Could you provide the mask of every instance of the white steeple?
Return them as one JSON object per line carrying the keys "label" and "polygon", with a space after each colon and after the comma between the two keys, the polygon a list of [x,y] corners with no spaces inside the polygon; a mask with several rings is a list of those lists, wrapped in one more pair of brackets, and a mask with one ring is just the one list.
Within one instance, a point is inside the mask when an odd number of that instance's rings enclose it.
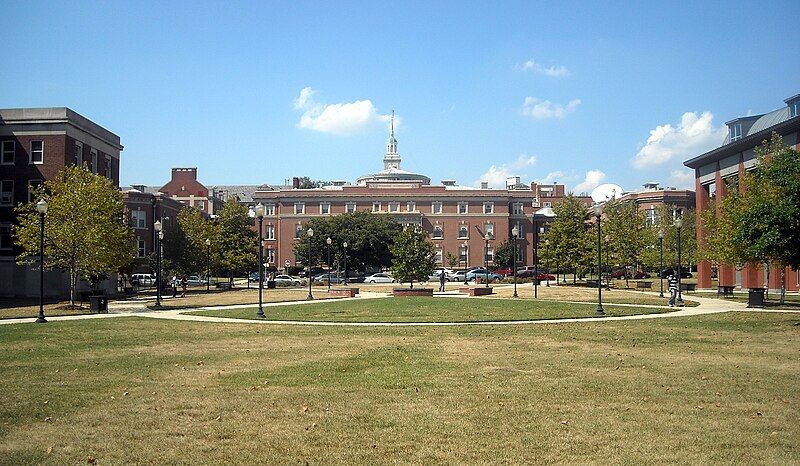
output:
{"label": "white steeple", "polygon": [[386,153],[384,157],[384,170],[393,169],[399,169],[401,160],[397,152],[397,146],[398,144],[394,134],[394,111],[393,109],[391,118],[390,135],[387,142],[386,149]]}

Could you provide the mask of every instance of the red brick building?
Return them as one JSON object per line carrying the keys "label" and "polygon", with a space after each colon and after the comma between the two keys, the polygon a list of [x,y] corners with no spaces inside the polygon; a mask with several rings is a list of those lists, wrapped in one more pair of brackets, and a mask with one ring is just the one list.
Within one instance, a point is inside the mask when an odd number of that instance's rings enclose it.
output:
{"label": "red brick building", "polygon": [[157,191],[182,203],[187,206],[195,208],[209,215],[214,214],[214,201],[216,198],[212,196],[208,188],[197,180],[197,168],[192,167],[190,168],[172,168],[171,180]]}
{"label": "red brick building", "polygon": [[[133,231],[136,238],[136,259],[144,259],[154,252],[155,236],[153,225],[156,220],[161,221],[165,231],[169,231],[173,226],[181,209],[188,208],[186,205],[161,193],[151,192],[144,186],[123,187],[123,200],[126,212],[126,218]],[[151,272],[147,264],[141,263],[135,272]]]}
{"label": "red brick building", "polygon": [[[14,209],[15,205],[33,200],[30,193],[33,187],[53,178],[67,165],[80,164],[86,165],[92,172],[107,177],[118,187],[119,181],[120,154],[123,148],[120,142],[120,137],[68,108],[58,107],[54,108],[34,108],[0,109],[0,296],[21,296],[38,294],[38,273],[34,273],[30,268],[16,266],[15,260],[20,251],[12,244],[12,226],[15,220]],[[56,296],[62,295],[67,286],[60,273],[53,271],[46,274],[45,294]]]}
{"label": "red brick building", "polygon": [[[769,113],[736,118],[726,123],[729,130],[726,138],[721,146],[687,161],[683,164],[695,170],[696,186],[696,204],[698,212],[709,208],[709,200],[724,198],[731,189],[738,189],[738,178],[756,165],[755,148],[770,138],[773,132],[782,136],[785,144],[800,150],[800,93],[785,100],[786,105]],[[768,284],[764,268],[759,265],[748,265],[739,270],[729,266],[720,267],[718,273],[719,284],[746,288],[767,286],[772,291],[780,288],[780,270],[770,270]],[[712,267],[708,261],[701,261],[698,265],[698,288],[710,288],[712,283]],[[800,287],[800,273],[787,269],[787,291],[797,291]],[[702,245],[706,232],[697,228],[698,242]]]}
{"label": "red brick building", "polygon": [[695,208],[695,192],[690,190],[680,189],[668,187],[666,188],[661,188],[658,183],[651,182],[643,184],[643,189],[638,191],[624,193],[620,198],[621,201],[625,201],[634,202],[641,211],[644,211],[648,225],[655,225],[658,221],[659,208],[664,205],[668,206],[672,209],[674,218],[676,218],[684,211]]}
{"label": "red brick building", "polygon": [[[492,189],[484,182],[480,188],[460,186],[451,180],[445,180],[439,185],[431,185],[427,176],[406,171],[400,168],[401,159],[397,152],[397,142],[392,131],[387,143],[383,171],[360,177],[354,185],[336,181],[332,186],[309,189],[261,189],[252,194],[253,202],[264,203],[267,213],[264,219],[265,261],[273,265],[296,264],[293,249],[294,242],[305,235],[305,224],[309,219],[358,211],[368,211],[378,215],[387,215],[404,225],[420,225],[428,232],[437,252],[437,262],[442,263],[447,252],[458,256],[462,265],[477,266],[484,264],[485,232],[491,234],[487,253],[489,265],[493,264],[494,250],[499,243],[509,239],[514,225],[519,227],[517,260],[520,265],[533,264],[533,213],[541,208],[555,205],[563,199],[565,192],[564,185],[522,185],[516,177],[509,180],[506,189]],[[592,200],[585,198],[588,206]]]}

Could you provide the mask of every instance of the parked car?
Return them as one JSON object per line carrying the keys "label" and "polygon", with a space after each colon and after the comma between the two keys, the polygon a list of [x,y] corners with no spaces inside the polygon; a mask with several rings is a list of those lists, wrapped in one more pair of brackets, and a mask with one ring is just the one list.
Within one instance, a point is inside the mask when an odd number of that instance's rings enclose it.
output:
{"label": "parked car", "polygon": [[371,275],[364,277],[364,283],[393,283],[396,281],[392,277],[385,273],[376,273]]}
{"label": "parked car", "polygon": [[[479,278],[482,280],[487,280],[487,270],[479,268],[470,270],[466,275],[466,281],[472,281],[477,279],[475,278]],[[488,272],[488,281],[497,281],[502,279],[502,276],[496,273]]]}
{"label": "parked car", "polygon": [[[321,274],[326,270],[321,267],[312,267],[311,270],[311,277],[315,277]],[[307,277],[308,273],[308,269],[306,268],[302,268],[304,269],[298,272],[298,276],[303,278]]]}
{"label": "parked car", "polygon": [[445,276],[449,281],[454,273],[454,271],[453,270],[446,268],[438,268],[433,270],[433,275],[436,276],[438,280],[438,278],[441,273],[445,273]]}
{"label": "parked car", "polygon": [[303,279],[297,278],[287,275],[277,275],[275,278],[276,285],[289,286],[301,286],[307,282]]}
{"label": "parked car", "polygon": [[458,270],[460,271],[454,271],[450,278],[451,283],[452,282],[462,282],[466,281],[465,278],[467,271],[463,270]]}
{"label": "parked car", "polygon": [[650,274],[646,272],[640,271],[639,271],[634,274],[634,279],[639,279],[650,278]]}
{"label": "parked car", "polygon": [[153,286],[156,279],[154,275],[150,274],[144,274],[141,273],[137,274],[132,274],[131,279],[131,284],[138,286]]}
{"label": "parked car", "polygon": [[511,268],[504,268],[500,269],[497,269],[493,272],[505,278],[506,277],[513,276],[514,270]]}
{"label": "parked car", "polygon": [[207,285],[208,283],[207,279],[199,277],[200,276],[189,276],[187,279],[187,284],[191,286]]}
{"label": "parked car", "polygon": [[[667,269],[663,269],[660,273],[660,277],[662,278],[666,278],[669,276],[674,274],[674,270],[673,268],[669,268]],[[693,276],[687,269],[683,268],[681,270],[681,278],[692,278]]]}
{"label": "parked car", "polygon": [[[312,284],[327,284],[329,279],[331,284],[336,284],[343,283],[344,279],[344,274],[338,274],[335,272],[331,272],[330,275],[326,272],[317,275],[312,278]],[[350,278],[348,281],[352,281]]]}
{"label": "parked car", "polygon": [[555,280],[555,276],[547,273],[539,273],[537,278],[541,281],[546,280]]}

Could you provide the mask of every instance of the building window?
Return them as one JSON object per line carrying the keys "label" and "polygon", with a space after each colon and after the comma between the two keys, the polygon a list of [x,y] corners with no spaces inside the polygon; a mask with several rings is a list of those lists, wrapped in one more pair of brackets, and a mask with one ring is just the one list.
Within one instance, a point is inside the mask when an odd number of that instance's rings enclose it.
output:
{"label": "building window", "polygon": [[271,247],[266,249],[266,254],[265,261],[270,264],[275,263],[275,249]]}
{"label": "building window", "polygon": [[436,263],[440,264],[443,263],[443,258],[442,249],[438,248],[435,251],[435,259]]}
{"label": "building window", "polygon": [[484,231],[484,235],[488,234],[490,239],[494,239],[494,224],[492,223],[486,223],[485,226]]}
{"label": "building window", "polygon": [[713,182],[707,186],[709,198],[713,200],[716,198],[716,184],[717,183]]}
{"label": "building window", "polygon": [[432,214],[441,214],[442,212],[442,203],[440,202],[433,202],[432,205]]}
{"label": "building window", "polygon": [[466,246],[461,246],[459,249],[459,262],[463,262],[467,265],[468,257],[468,247]]}
{"label": "building window", "polygon": [[0,164],[7,165],[14,165],[15,151],[16,142],[8,140],[6,141],[2,141],[2,150],[0,153]]}
{"label": "building window", "polygon": [[524,249],[523,245],[517,245],[516,254],[516,262],[523,262],[524,260],[524,256],[523,258],[524,253]]}
{"label": "building window", "polygon": [[41,180],[29,180],[28,185],[28,202],[37,202],[37,192],[42,185],[43,181]]}
{"label": "building window", "polygon": [[265,216],[274,216],[275,214],[275,204],[265,204]]}
{"label": "building window", "polygon": [[742,128],[740,123],[736,123],[738,124],[731,125],[730,128],[730,142],[735,141],[742,138]]}
{"label": "building window", "polygon": [[380,212],[381,210],[381,203],[379,202],[373,202],[372,205],[372,212]]}
{"label": "building window", "polygon": [[137,210],[135,211],[131,211],[131,224],[132,228],[139,229],[146,229],[146,211]]}
{"label": "building window", "polygon": [[330,203],[326,202],[322,202],[324,203],[320,203],[320,214],[325,215],[329,215],[330,213]]}
{"label": "building window", "polygon": [[195,206],[198,210],[203,211],[205,211],[205,201],[201,201],[195,201]]}
{"label": "building window", "polygon": [[491,247],[487,248],[486,249],[485,260],[488,262],[493,262],[493,248]]}
{"label": "building window", "polygon": [[398,202],[391,202],[388,204],[389,212],[399,212],[400,210],[400,203]]}
{"label": "building window", "polygon": [[651,207],[645,211],[646,223],[651,226],[657,224],[658,222],[658,212],[655,207]]}
{"label": "building window", "polygon": [[544,202],[543,205],[544,208],[551,208],[552,206],[552,202]]}
{"label": "building window", "polygon": [[436,239],[442,239],[443,237],[443,230],[442,226],[436,224],[433,228],[433,238]]}
{"label": "building window", "polygon": [[354,213],[356,210],[356,203],[354,202],[347,202],[346,205],[346,212],[349,213]]}
{"label": "building window", "polygon": [[12,228],[11,223],[4,223],[0,225],[0,250],[12,250]]}
{"label": "building window", "polygon": [[93,174],[98,172],[98,154],[96,149],[91,149],[91,163],[90,170]]}
{"label": "building window", "polygon": [[275,238],[275,227],[272,225],[268,225],[266,226],[265,235],[265,239],[268,240],[274,240]]}
{"label": "building window", "polygon": [[524,208],[522,203],[513,203],[512,209],[512,213],[515,215],[523,215],[524,213]]}
{"label": "building window", "polygon": [[800,115],[800,101],[795,101],[790,107],[790,118],[796,117],[796,116]]}
{"label": "building window", "polygon": [[415,202],[407,202],[407,212],[415,212],[416,210],[416,206]]}
{"label": "building window", "polygon": [[483,213],[486,214],[493,214],[494,212],[494,204],[491,202],[485,202],[483,205]]}
{"label": "building window", "polygon": [[42,164],[43,162],[44,143],[40,140],[41,141],[31,141],[31,146],[29,162],[31,164]]}
{"label": "building window", "polygon": [[461,214],[467,214],[468,212],[468,203],[466,202],[460,202],[458,205],[458,213]]}
{"label": "building window", "polygon": [[517,227],[518,231],[518,238],[524,238],[525,234],[524,229],[524,225],[518,222],[517,222],[515,226]]}
{"label": "building window", "polygon": [[7,206],[13,205],[13,198],[14,182],[11,180],[4,180],[0,182],[0,205]]}
{"label": "building window", "polygon": [[146,256],[146,241],[140,238],[137,238],[137,248],[136,257],[138,258],[142,258]]}
{"label": "building window", "polygon": [[294,206],[294,211],[295,215],[304,214],[305,212],[305,207],[304,203],[295,203]]}
{"label": "building window", "polygon": [[80,167],[83,163],[83,144],[80,142],[76,141],[75,144],[75,165]]}
{"label": "building window", "polygon": [[112,158],[109,156],[105,156],[105,177],[109,179],[113,179],[112,174]]}
{"label": "building window", "polygon": [[303,237],[303,228],[302,224],[298,224],[296,226],[294,239],[298,239]]}
{"label": "building window", "polygon": [[460,225],[459,228],[459,236],[458,234],[459,239],[467,239],[468,237],[468,229],[467,225]]}

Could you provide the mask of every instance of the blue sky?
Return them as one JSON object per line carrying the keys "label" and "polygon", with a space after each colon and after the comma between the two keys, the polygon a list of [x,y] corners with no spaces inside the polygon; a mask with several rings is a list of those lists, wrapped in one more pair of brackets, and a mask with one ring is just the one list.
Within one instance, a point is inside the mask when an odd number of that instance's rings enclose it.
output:
{"label": "blue sky", "polygon": [[67,106],[120,135],[124,144],[121,183],[165,184],[172,166],[198,166],[200,180],[209,185],[277,183],[293,176],[351,180],[382,168],[387,115],[395,108],[399,120],[397,136],[404,169],[470,186],[485,178],[497,185],[506,174],[566,183],[571,190],[589,190],[599,182],[613,182],[632,190],[648,180],[671,185],[691,185],[691,174],[682,168],[682,161],[721,144],[725,122],[740,115],[770,111],[783,105],[783,99],[800,92],[800,29],[796,25],[797,2],[722,2],[718,3],[616,2],[384,2],[235,2],[29,2],[0,0],[4,12],[5,66],[0,67],[0,107]]}

